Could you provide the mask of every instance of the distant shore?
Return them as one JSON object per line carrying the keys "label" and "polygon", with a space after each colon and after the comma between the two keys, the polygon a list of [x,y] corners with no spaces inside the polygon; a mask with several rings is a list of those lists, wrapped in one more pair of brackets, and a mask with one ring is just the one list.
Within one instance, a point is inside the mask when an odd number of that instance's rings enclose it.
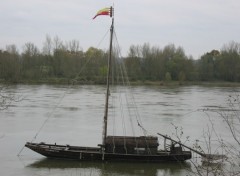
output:
{"label": "distant shore", "polygon": [[200,81],[188,81],[184,82],[174,81],[167,82],[163,81],[138,81],[136,82],[131,82],[131,85],[148,85],[165,86],[195,86],[193,85],[200,86],[211,86],[228,87],[240,87],[240,82],[233,82],[215,81],[210,82]]}
{"label": "distant shore", "polygon": [[[137,85],[161,86],[191,86],[195,85],[204,86],[209,86],[228,87],[240,87],[240,82],[235,82],[215,81],[186,81],[182,82],[176,81],[155,81],[143,80],[145,81],[140,80],[138,81],[130,81],[130,85],[137,86]],[[49,79],[29,80],[24,80],[16,82],[0,80],[0,84],[9,84],[7,85],[16,84],[47,84],[52,85],[56,84],[63,85],[71,85],[69,84],[78,85],[105,85],[105,83],[103,82],[98,82],[82,80],[78,81],[73,80],[69,79],[61,78],[47,78]]]}

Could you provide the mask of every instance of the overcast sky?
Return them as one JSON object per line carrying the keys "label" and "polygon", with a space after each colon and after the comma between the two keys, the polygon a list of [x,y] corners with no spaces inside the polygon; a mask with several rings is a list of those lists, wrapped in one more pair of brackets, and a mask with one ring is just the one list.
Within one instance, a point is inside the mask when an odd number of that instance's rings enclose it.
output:
{"label": "overcast sky", "polygon": [[[5,49],[5,45],[16,44],[20,51],[23,45],[28,42],[34,43],[41,50],[47,34],[52,37],[57,36],[64,41],[68,41],[75,39],[79,41],[82,48],[86,51],[90,46],[97,47],[102,38],[109,29],[111,20],[108,16],[97,17],[94,21],[92,18],[98,10],[110,6],[114,4],[115,10],[115,24],[118,41],[122,50],[122,55],[126,56],[130,45],[142,44],[147,42],[153,46],[158,46],[162,48],[166,45],[173,43],[177,46],[183,47],[187,55],[192,55],[196,60],[203,54],[214,49],[221,49],[223,45],[231,41],[240,42],[240,0],[140,0],[0,0],[0,49]],[[100,48],[108,48],[105,46],[100,46]]]}

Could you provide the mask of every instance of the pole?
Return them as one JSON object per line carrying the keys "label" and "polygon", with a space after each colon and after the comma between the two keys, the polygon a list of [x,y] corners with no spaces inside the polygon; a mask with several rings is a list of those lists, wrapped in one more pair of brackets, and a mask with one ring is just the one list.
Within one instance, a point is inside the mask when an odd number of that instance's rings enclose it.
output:
{"label": "pole", "polygon": [[203,157],[206,157],[206,154],[200,152],[194,149],[183,144],[182,143],[172,139],[170,137],[163,135],[159,133],[156,133],[159,135],[165,138],[166,139],[167,139],[179,144],[184,147],[198,154]]}
{"label": "pole", "polygon": [[[112,59],[112,43],[113,39],[114,23],[114,18],[112,15],[112,23],[110,29],[110,42],[109,51],[108,66],[107,83],[106,99],[105,104],[104,121],[103,135],[102,144],[105,149],[106,138],[107,134],[107,129],[108,113],[109,100],[110,92],[109,88],[110,82],[111,71]],[[110,9],[113,16],[113,9],[111,6],[111,9]]]}

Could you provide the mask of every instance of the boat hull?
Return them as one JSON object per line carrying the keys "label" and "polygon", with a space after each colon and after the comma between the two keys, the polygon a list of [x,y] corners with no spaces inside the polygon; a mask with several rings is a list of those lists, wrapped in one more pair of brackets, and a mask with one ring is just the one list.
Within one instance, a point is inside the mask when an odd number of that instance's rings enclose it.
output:
{"label": "boat hull", "polygon": [[25,144],[26,147],[42,155],[50,158],[67,159],[79,160],[84,161],[118,161],[139,162],[154,162],[175,161],[184,161],[192,158],[191,153],[190,151],[183,151],[182,153],[178,154],[172,154],[171,152],[163,151],[158,151],[157,154],[130,154],[108,153],[102,153],[101,148],[72,146],[64,145],[49,144],[41,143],[29,143],[29,142]]}

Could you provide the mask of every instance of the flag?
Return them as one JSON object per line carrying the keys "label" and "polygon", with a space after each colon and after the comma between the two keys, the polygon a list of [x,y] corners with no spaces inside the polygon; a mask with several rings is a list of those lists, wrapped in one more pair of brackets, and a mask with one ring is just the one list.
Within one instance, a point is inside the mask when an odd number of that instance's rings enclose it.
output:
{"label": "flag", "polygon": [[105,8],[100,10],[99,10],[95,16],[93,18],[94,20],[97,16],[102,15],[109,15],[111,18],[112,15],[111,10],[112,12],[112,8]]}

